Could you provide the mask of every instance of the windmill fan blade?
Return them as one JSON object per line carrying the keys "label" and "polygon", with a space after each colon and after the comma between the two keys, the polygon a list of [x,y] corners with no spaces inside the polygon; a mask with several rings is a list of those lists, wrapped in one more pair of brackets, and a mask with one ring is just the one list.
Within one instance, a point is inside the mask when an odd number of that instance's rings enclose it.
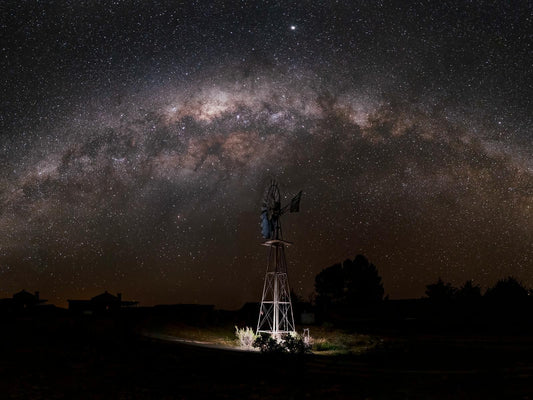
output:
{"label": "windmill fan blade", "polygon": [[261,213],[261,231],[263,238],[267,239],[270,238],[272,233],[271,228],[271,224],[269,220],[268,219],[267,211],[266,210]]}
{"label": "windmill fan blade", "polygon": [[280,197],[279,189],[275,181],[271,181],[270,186],[265,191],[262,204],[261,213],[261,231],[262,235],[265,239],[273,237],[278,228],[278,220],[281,214]]}
{"label": "windmill fan blade", "polygon": [[290,211],[291,213],[295,212],[299,212],[301,196],[302,195],[302,191],[300,191],[297,195],[292,198],[290,204]]}

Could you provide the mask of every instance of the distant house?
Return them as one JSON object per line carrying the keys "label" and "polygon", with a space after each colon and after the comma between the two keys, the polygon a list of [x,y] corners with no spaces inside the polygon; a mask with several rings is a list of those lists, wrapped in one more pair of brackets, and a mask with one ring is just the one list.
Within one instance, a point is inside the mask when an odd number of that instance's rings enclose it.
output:
{"label": "distant house", "polygon": [[25,310],[30,310],[48,301],[40,298],[38,290],[33,294],[24,290],[19,292],[14,294],[12,298],[8,298],[0,299],[0,310],[4,312],[21,312]]}
{"label": "distant house", "polygon": [[92,298],[89,300],[68,300],[69,306],[69,311],[82,314],[97,314],[120,311],[121,309],[139,305],[137,301],[122,301],[122,293],[117,293],[117,297],[106,291],[105,292]]}

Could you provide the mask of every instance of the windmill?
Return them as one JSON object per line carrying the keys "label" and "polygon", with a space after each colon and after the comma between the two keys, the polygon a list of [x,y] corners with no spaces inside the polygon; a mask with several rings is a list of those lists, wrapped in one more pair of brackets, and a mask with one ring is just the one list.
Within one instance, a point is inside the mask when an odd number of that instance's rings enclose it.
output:
{"label": "windmill", "polygon": [[268,247],[268,257],[260,310],[256,332],[259,333],[263,332],[276,336],[295,331],[294,317],[292,308],[285,253],[285,247],[293,243],[283,240],[281,224],[281,216],[286,212],[298,212],[302,191],[292,198],[291,202],[283,207],[281,205],[281,197],[278,185],[275,181],[271,181],[265,192],[261,210],[261,231],[265,241],[263,245]]}

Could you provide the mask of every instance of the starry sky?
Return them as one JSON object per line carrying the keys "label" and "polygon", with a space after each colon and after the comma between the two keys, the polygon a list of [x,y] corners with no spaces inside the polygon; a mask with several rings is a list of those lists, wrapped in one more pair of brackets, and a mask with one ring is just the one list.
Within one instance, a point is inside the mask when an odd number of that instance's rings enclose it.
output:
{"label": "starry sky", "polygon": [[390,298],[421,297],[426,285],[439,277],[458,286],[470,278],[485,288],[510,274],[533,287],[533,236],[532,7],[530,2],[434,1],[407,2],[379,1],[132,1],[3,1],[0,13],[0,297],[9,297],[20,289],[37,290],[52,303],[65,306],[67,298],[88,298],[106,290],[148,304],[187,302],[237,308],[247,301],[260,301],[267,256],[260,233],[260,208],[264,190],[271,178],[277,179],[285,202],[302,189],[301,212],[283,217],[284,238],[296,243],[287,250],[290,285],[306,299],[313,290],[315,275],[324,268],[362,252],[377,266]]}

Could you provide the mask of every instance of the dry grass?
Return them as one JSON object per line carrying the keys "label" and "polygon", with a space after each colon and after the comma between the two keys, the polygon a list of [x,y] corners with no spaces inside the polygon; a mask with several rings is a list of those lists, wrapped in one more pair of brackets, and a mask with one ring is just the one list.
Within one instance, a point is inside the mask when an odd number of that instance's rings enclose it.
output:
{"label": "dry grass", "polygon": [[237,347],[238,345],[235,334],[235,330],[234,326],[230,324],[222,326],[217,326],[197,327],[179,323],[169,323],[164,325],[160,329],[160,333],[189,341],[206,344],[221,345],[231,347]]}
{"label": "dry grass", "polygon": [[[305,326],[310,329],[310,334],[313,353],[325,355],[342,354],[360,354],[373,349],[383,341],[380,338],[373,336],[344,331],[339,329],[334,329],[327,326]],[[179,323],[168,323],[157,328],[159,333],[184,340],[205,344],[219,345],[227,347],[239,347],[239,343],[235,333],[235,327],[231,324],[219,326],[213,326],[197,327]],[[304,327],[297,327],[297,332],[301,334]]]}
{"label": "dry grass", "polygon": [[313,352],[317,354],[360,354],[372,349],[382,342],[382,340],[374,336],[348,332],[338,329],[333,329],[327,326],[316,326],[309,327]]}

